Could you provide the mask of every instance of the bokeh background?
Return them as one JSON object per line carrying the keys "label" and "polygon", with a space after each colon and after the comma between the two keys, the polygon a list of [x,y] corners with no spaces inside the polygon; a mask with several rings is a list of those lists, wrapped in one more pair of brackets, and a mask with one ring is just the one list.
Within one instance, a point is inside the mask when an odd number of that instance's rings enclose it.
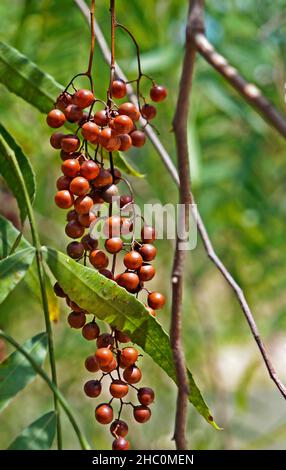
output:
{"label": "bokeh background", "polygon": [[[198,57],[194,83],[189,124],[189,140],[193,189],[201,212],[218,253],[245,291],[258,324],[280,374],[286,381],[286,311],[285,278],[286,267],[285,230],[286,201],[285,196],[285,145],[282,138],[263,121],[202,59]],[[184,302],[184,343],[187,361],[218,422],[225,430],[216,432],[190,407],[188,437],[190,448],[207,449],[285,449],[286,411],[285,402],[271,382],[235,298],[223,279],[210,262],[200,243],[188,256]],[[286,34],[285,0],[221,0],[217,2],[207,2],[206,13],[207,35],[219,50],[251,81],[256,83],[278,108],[284,111]],[[89,35],[87,24],[72,0],[2,0],[0,4],[1,39],[17,48],[62,84],[66,84],[74,74],[85,69],[88,57]],[[117,1],[117,17],[131,29],[140,43],[144,71],[169,88],[169,99],[160,105],[155,122],[160,131],[162,141],[175,161],[174,145],[171,124],[177,93],[183,51],[184,29],[188,2],[179,0]],[[46,127],[45,116],[0,85],[0,119],[21,145],[33,164],[37,180],[35,211],[43,243],[64,251],[67,240],[64,234],[65,215],[54,204],[55,181],[60,172],[60,156],[49,147],[50,130]],[[110,448],[109,430],[95,423],[94,402],[83,395],[82,386],[87,377],[82,363],[92,349],[79,333],[68,328],[66,322],[67,310],[63,303],[60,321],[54,327],[60,388],[75,410],[81,425],[95,449]],[[176,389],[168,377],[146,356],[143,365],[144,384],[154,386],[157,398],[152,420],[143,426],[136,423],[131,426],[130,438],[133,449],[174,449],[171,439],[175,412]],[[143,179],[132,179],[137,200],[140,204],[152,201],[177,202],[177,193],[174,184],[149,142],[144,149],[129,153],[129,161],[147,177]],[[1,416],[0,435],[0,448],[5,448],[23,428],[52,406],[50,392],[38,378],[13,401]],[[43,317],[40,306],[22,282],[0,307],[0,324],[20,342],[43,330]],[[166,293],[168,303],[158,317],[167,330],[170,322],[170,280],[173,247],[170,241],[158,241],[157,277],[151,284]],[[130,79],[136,77],[136,62],[133,47],[128,37],[118,31],[116,53],[120,64]],[[105,98],[109,70],[96,46],[93,76],[97,95]],[[18,208],[0,179],[0,212],[16,221]],[[96,0],[96,16],[107,38],[109,33],[108,0]],[[64,416],[65,448],[79,448],[73,431]],[[149,86],[148,81],[142,86],[147,96]]]}

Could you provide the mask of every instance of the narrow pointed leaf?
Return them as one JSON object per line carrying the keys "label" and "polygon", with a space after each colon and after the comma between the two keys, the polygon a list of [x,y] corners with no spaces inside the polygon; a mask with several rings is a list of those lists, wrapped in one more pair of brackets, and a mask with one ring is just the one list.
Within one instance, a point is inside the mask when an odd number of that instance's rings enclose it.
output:
{"label": "narrow pointed leaf", "polygon": [[0,261],[0,303],[2,303],[12,290],[16,287],[19,282],[23,279],[32,263],[35,255],[35,249],[32,247],[28,247],[15,253]]}
{"label": "narrow pointed leaf", "polygon": [[[134,343],[138,344],[175,382],[176,376],[173,363],[169,337],[155,318],[149,314],[144,305],[132,295],[112,281],[101,275],[97,271],[83,266],[61,253],[46,247],[43,251],[46,255],[47,262],[52,272],[67,295],[81,307],[105,322],[129,335]],[[189,370],[188,372],[190,387],[190,401],[201,415],[216,428],[217,426]]]}
{"label": "narrow pointed leaf", "polygon": [[[3,362],[0,365],[0,413],[16,395],[35,379],[36,373],[26,358],[20,353],[20,352],[15,351]],[[47,337],[46,333],[41,333],[26,341],[23,345],[23,348],[32,355],[35,361],[41,366],[43,365],[47,352]]]}
{"label": "narrow pointed leaf", "polygon": [[51,448],[55,436],[56,430],[56,415],[54,411],[45,414],[32,423],[18,435],[16,439],[12,442],[8,448],[8,450],[47,450]]}

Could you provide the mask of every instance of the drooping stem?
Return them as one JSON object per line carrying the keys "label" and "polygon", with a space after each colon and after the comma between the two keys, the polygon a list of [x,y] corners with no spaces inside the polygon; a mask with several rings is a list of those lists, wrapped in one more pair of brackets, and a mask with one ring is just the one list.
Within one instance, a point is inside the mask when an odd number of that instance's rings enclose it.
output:
{"label": "drooping stem", "polygon": [[0,338],[4,339],[8,342],[26,358],[29,362],[33,368],[42,378],[47,384],[57,398],[58,402],[60,403],[64,410],[79,440],[82,450],[90,450],[90,447],[85,437],[81,432],[78,426],[77,421],[69,405],[53,381],[51,381],[49,377],[46,373],[37,363],[31,355],[19,344],[9,335],[0,330]]}
{"label": "drooping stem", "polygon": [[92,66],[94,53],[95,40],[94,23],[94,14],[95,4],[95,0],[91,0],[90,17],[90,26],[91,36],[90,53],[88,67],[86,74],[89,77],[91,77]]}
{"label": "drooping stem", "polygon": [[108,92],[108,106],[110,106],[112,101],[112,85],[114,80],[115,68],[115,29],[116,25],[115,6],[115,0],[110,0],[110,6],[111,28],[111,45],[110,72],[110,76]]}
{"label": "drooping stem", "polygon": [[[27,210],[27,213],[30,225],[33,244],[36,251],[36,262],[42,302],[45,324],[48,340],[49,357],[52,379],[54,386],[57,387],[57,378],[55,358],[53,335],[50,317],[45,281],[45,271],[43,261],[39,236],[36,226],[32,205],[25,181],[14,153],[7,148],[7,154],[13,165],[17,179],[21,187],[24,197]],[[62,436],[61,427],[60,412],[58,404],[57,395],[54,393],[54,406],[57,417],[57,440],[58,450],[62,449]]]}

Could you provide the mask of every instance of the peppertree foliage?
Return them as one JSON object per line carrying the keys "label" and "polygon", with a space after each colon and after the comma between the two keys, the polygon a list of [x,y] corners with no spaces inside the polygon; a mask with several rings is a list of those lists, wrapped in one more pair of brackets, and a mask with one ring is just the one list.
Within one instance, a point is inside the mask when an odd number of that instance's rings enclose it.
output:
{"label": "peppertree foliage", "polygon": [[[270,337],[285,326],[285,311],[283,293],[283,267],[285,263],[283,228],[284,207],[282,198],[284,173],[282,141],[245,105],[204,64],[200,63],[195,83],[197,92],[194,100],[190,125],[193,183],[199,197],[199,203],[219,251],[242,285],[247,284],[261,321]],[[38,189],[35,208],[39,215],[40,227],[43,243],[59,247],[57,228],[50,229],[55,220],[61,220],[56,210],[50,210],[57,163],[45,143],[48,139],[42,117],[30,104],[42,111],[48,111],[60,87],[57,83],[65,83],[70,74],[70,62],[76,68],[82,68],[82,50],[88,47],[87,37],[79,44],[77,38],[85,27],[77,11],[71,10],[72,31],[64,21],[69,2],[65,1],[55,8],[53,0],[43,6],[36,2],[17,2],[17,8],[8,14],[4,0],[0,11],[7,34],[1,38],[10,45],[4,49],[27,56],[26,71],[31,61],[56,78],[45,88],[45,79],[39,80],[40,74],[28,72],[29,80],[20,81],[20,69],[9,55],[0,64],[1,81],[12,93],[1,87],[1,121],[29,156],[36,171]],[[275,418],[272,423],[274,437],[270,438],[269,428],[265,429],[265,440],[259,424],[268,418],[267,411],[263,409],[263,393],[259,392],[261,404],[251,401],[256,389],[252,384],[260,380],[260,388],[266,386],[257,376],[258,364],[256,353],[247,345],[248,366],[242,364],[240,373],[233,380],[233,392],[225,392],[227,360],[221,362],[221,358],[234,357],[232,346],[246,341],[247,333],[243,324],[237,322],[237,311],[232,300],[217,297],[217,288],[221,288],[221,283],[209,269],[202,252],[199,250],[191,255],[192,262],[187,273],[195,277],[191,295],[186,296],[185,311],[187,315],[185,335],[188,360],[197,374],[204,390],[209,390],[220,416],[228,412],[226,401],[235,398],[241,414],[250,416],[250,423],[237,416],[233,422],[228,416],[231,437],[236,439],[235,444],[226,443],[220,433],[213,434],[194,416],[190,417],[203,432],[195,438],[197,446],[206,447],[241,446],[252,445],[252,438],[247,432],[241,437],[242,424],[250,430],[252,417],[258,415],[255,427],[255,437],[261,437],[257,445],[278,445],[283,432],[279,428],[279,398],[271,396]],[[282,66],[282,57],[285,47],[285,35],[279,27],[267,28],[268,21],[283,6],[265,1],[263,7],[257,9],[257,2],[249,1],[208,6],[208,33],[223,52],[252,80],[256,80],[274,102],[278,102],[283,90],[283,85],[270,68],[269,63],[277,63],[277,69]],[[128,19],[129,27],[135,28],[142,47],[144,65],[166,83],[171,95],[176,86],[177,75],[169,72],[178,69],[180,62],[178,49],[181,45],[179,31],[185,8],[170,0],[160,14],[160,26],[157,20],[146,16],[140,2],[132,2]],[[26,271],[24,281],[1,306],[0,327],[11,327],[16,332],[15,315],[20,325],[32,325],[35,333],[40,331],[38,309],[27,296],[28,277],[35,267],[33,262],[30,267],[21,266],[21,272]],[[159,198],[165,203],[173,198],[172,184],[149,146],[145,155],[137,159],[129,158],[131,169],[147,175],[147,179],[139,181],[139,198]],[[70,377],[65,374],[66,389],[77,390],[69,385],[81,359],[70,358],[76,344],[84,348],[80,340],[72,339],[70,345],[66,344],[67,333],[56,333],[61,349],[59,358],[63,372],[67,362],[71,363]],[[168,418],[163,415],[169,400],[160,388],[155,419],[159,426],[158,434],[165,436],[170,430]],[[21,427],[30,426],[32,419],[17,420],[12,409],[16,402],[4,411],[13,420],[8,422],[8,440],[3,439],[3,446],[9,446]],[[172,150],[169,133],[173,104],[171,99],[163,113],[158,116],[162,139]],[[122,36],[120,40],[120,60],[129,74],[134,73],[134,64],[130,59],[130,46]],[[158,368],[150,363],[148,367],[149,377],[159,384],[162,380],[170,395],[172,388],[163,374],[157,380]],[[159,257],[161,267],[171,264],[168,255],[170,247],[165,241]],[[96,51],[96,68],[106,77],[108,72]],[[40,22],[32,22],[34,15],[45,19],[46,30],[44,39]],[[5,242],[1,257],[8,255],[7,243],[11,246],[18,235],[14,233],[12,242]],[[25,311],[19,311],[18,303],[25,295]],[[86,412],[86,428],[92,436],[93,430]],[[99,5],[98,20],[103,19],[106,11]],[[21,38],[12,25],[21,25]],[[14,253],[23,251],[22,240]],[[75,406],[81,409],[81,403],[75,396]],[[142,447],[148,443],[140,434]],[[119,5],[118,15],[124,14],[123,7]],[[212,355],[214,345],[220,353]],[[87,352],[82,349],[80,354],[83,359]],[[48,19],[46,9],[54,14]],[[42,407],[39,414],[32,417],[36,420],[43,411]],[[150,7],[156,9],[155,2],[150,2]],[[166,287],[169,281],[161,279]],[[162,183],[157,185],[158,174]],[[149,30],[155,32],[150,38]],[[22,335],[24,343],[28,336]],[[216,366],[221,377],[215,373]],[[104,437],[99,437],[102,446]],[[167,318],[162,322],[167,326]],[[271,310],[271,322],[268,316]]]}

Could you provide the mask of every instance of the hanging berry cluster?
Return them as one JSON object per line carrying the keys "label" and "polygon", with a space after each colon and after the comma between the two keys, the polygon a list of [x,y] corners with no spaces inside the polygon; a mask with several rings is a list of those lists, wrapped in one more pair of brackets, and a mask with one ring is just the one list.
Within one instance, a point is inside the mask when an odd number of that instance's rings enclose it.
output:
{"label": "hanging berry cluster", "polygon": [[[88,71],[75,76],[56,100],[55,108],[48,113],[47,120],[48,125],[53,128],[60,128],[67,122],[77,124],[77,130],[72,134],[57,132],[52,134],[50,141],[52,147],[60,150],[62,176],[58,177],[55,203],[59,208],[68,209],[65,231],[67,236],[74,240],[67,245],[67,255],[79,262],[89,263],[102,274],[138,297],[139,292],[147,292],[147,309],[151,315],[156,316],[156,310],[163,307],[165,299],[161,293],[148,291],[143,284],[154,277],[155,269],[151,263],[156,256],[155,229],[142,222],[141,238],[136,241],[134,233],[134,218],[123,217],[122,213],[126,208],[134,205],[133,191],[129,183],[114,166],[114,151],[126,151],[132,147],[142,147],[145,143],[145,127],[156,114],[156,107],[147,103],[140,91],[140,79],[145,76],[152,81],[150,95],[152,102],[159,102],[165,99],[167,95],[166,88],[158,85],[149,77],[142,74],[139,53],[137,54],[139,73],[136,80],[138,105],[128,101],[118,104],[113,100],[125,98],[127,93],[127,83],[114,78],[114,32],[116,26],[120,26],[135,40],[132,34],[115,20],[114,0],[111,0],[111,25],[112,53],[110,71],[110,80],[106,102],[95,97],[91,73],[94,44],[93,20],[91,23],[91,50]],[[85,368],[92,373],[101,373],[101,377],[87,381],[84,387],[85,395],[92,398],[98,397],[102,390],[102,380],[107,376],[111,381],[109,388],[111,398],[109,402],[99,404],[95,410],[96,420],[102,424],[111,424],[110,431],[115,438],[112,445],[113,450],[127,450],[130,444],[125,438],[128,432],[128,425],[120,419],[124,405],[132,407],[135,420],[140,423],[148,421],[151,415],[150,405],[154,400],[154,391],[144,386],[138,389],[135,385],[141,380],[142,374],[137,362],[140,355],[133,346],[121,347],[121,343],[129,343],[130,339],[127,335],[113,328],[108,332],[101,333],[95,319],[87,323],[88,312],[73,302],[63,291],[60,285],[56,282],[54,289],[57,295],[66,299],[68,305],[72,310],[68,317],[68,323],[72,328],[81,329],[83,337],[90,341],[96,341],[97,351],[86,359]],[[93,237],[91,229],[99,220],[103,205],[107,205],[109,217],[105,219],[103,229],[104,241]],[[80,76],[86,76],[90,83],[90,89],[75,89],[74,80]],[[139,405],[123,400],[131,389],[136,389]],[[116,273],[116,262],[121,251],[125,270],[122,272]],[[119,399],[119,412],[114,420],[113,399]],[[130,194],[122,193],[120,187],[127,184]],[[119,210],[119,215],[112,214],[115,200]],[[104,156],[108,152],[110,168],[106,168]],[[91,18],[93,18],[94,1],[92,2]],[[125,242],[127,235],[131,235],[131,241]],[[95,111],[96,104],[100,104],[101,108]],[[96,214],[91,210],[96,204]],[[138,122],[143,123],[140,129]]]}

